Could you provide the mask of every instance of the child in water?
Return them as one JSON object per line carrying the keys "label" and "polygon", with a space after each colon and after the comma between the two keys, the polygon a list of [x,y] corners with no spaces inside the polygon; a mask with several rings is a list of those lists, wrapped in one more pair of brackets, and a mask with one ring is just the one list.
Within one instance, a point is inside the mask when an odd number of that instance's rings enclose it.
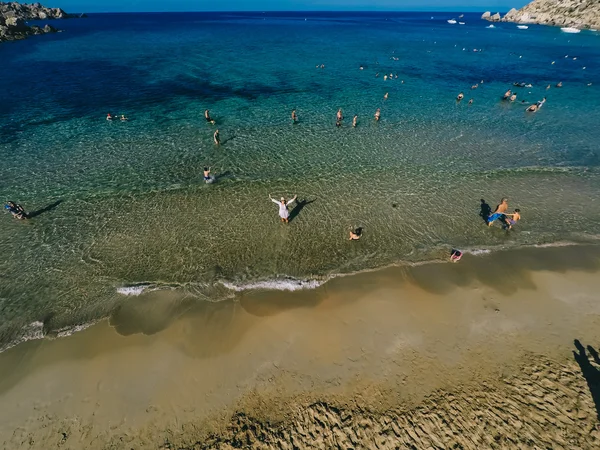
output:
{"label": "child in water", "polygon": [[463,253],[460,251],[456,249],[452,249],[451,251],[450,260],[453,262],[458,262],[462,257]]}
{"label": "child in water", "polygon": [[520,209],[515,209],[513,214],[505,214],[506,218],[506,221],[504,227],[505,229],[510,230],[514,224],[515,225],[521,218],[520,213]]}
{"label": "child in water", "polygon": [[362,228],[358,227],[360,228],[351,228],[351,230],[349,232],[349,240],[359,240],[362,235]]}

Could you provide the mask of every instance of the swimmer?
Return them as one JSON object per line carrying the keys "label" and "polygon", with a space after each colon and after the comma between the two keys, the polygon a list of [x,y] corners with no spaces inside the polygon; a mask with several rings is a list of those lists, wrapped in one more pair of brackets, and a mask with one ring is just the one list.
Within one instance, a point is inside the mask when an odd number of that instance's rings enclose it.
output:
{"label": "swimmer", "polygon": [[359,70],[364,70],[363,66],[361,66],[360,65]]}
{"label": "swimmer", "polygon": [[108,121],[110,121],[114,118],[113,117],[109,112],[106,117],[107,122]]}
{"label": "swimmer", "polygon": [[556,86],[557,88],[561,88],[563,86],[562,82],[560,82],[556,84]]}
{"label": "swimmer", "polygon": [[515,225],[521,218],[520,213],[520,209],[515,209],[513,214],[504,214],[507,218],[504,227],[505,229],[510,230],[514,224]]}
{"label": "swimmer", "polygon": [[386,92],[384,96],[384,99],[387,100],[388,98],[388,92]]}
{"label": "swimmer", "polygon": [[464,96],[463,92],[460,92],[457,97],[456,99],[459,103],[464,97]]}
{"label": "swimmer", "polygon": [[472,91],[473,90],[478,88],[479,86],[479,84],[474,84],[476,85],[471,86]]}
{"label": "swimmer", "polygon": [[210,174],[210,167],[204,167],[203,174],[204,181],[208,183],[212,181],[212,177]]}
{"label": "swimmer", "polygon": [[120,118],[121,121],[127,121],[128,119],[123,113]]}
{"label": "swimmer", "polygon": [[379,107],[376,111],[376,112],[374,116],[376,121],[379,121],[380,119],[381,114],[380,109]]}
{"label": "swimmer", "polygon": [[375,77],[379,77],[379,73],[376,73]]}
{"label": "swimmer", "polygon": [[546,88],[546,90],[549,90],[551,87],[550,83]]}
{"label": "swimmer", "polygon": [[494,221],[500,219],[504,224],[506,220],[505,215],[508,209],[508,198],[502,198],[500,204],[498,204],[493,214],[492,214],[487,218],[488,226],[492,226]]}
{"label": "swimmer", "polygon": [[387,80],[388,76],[387,74],[385,76],[384,74],[384,78],[383,76],[384,81]]}
{"label": "swimmer", "polygon": [[451,252],[450,256],[450,260],[453,262],[457,262],[461,259],[463,254],[461,251],[454,249],[452,249]]}
{"label": "swimmer", "polygon": [[336,115],[336,120],[338,121],[342,121],[343,119],[342,109],[340,108],[339,108]]}
{"label": "swimmer", "polygon": [[527,108],[526,111],[531,112],[536,112],[544,105],[546,101],[546,97],[544,97],[543,100],[539,101],[532,105]]}
{"label": "swimmer", "polygon": [[352,125],[355,129],[357,125],[357,123],[358,115],[354,115],[352,123]]}
{"label": "swimmer", "polygon": [[292,199],[288,200],[287,202],[283,196],[279,202],[275,199],[273,199],[270,194],[269,196],[270,200],[279,206],[279,215],[281,219],[281,221],[285,223],[289,223],[289,216],[288,205],[292,203],[296,200],[297,196],[296,194]]}
{"label": "swimmer", "polygon": [[293,123],[297,123],[298,120],[295,108],[293,111],[292,109],[291,116]]}
{"label": "swimmer", "polygon": [[5,208],[7,211],[11,213],[14,218],[21,220],[29,218],[28,215],[22,206],[12,201],[7,201]]}
{"label": "swimmer", "polygon": [[358,227],[360,228],[354,228],[350,229],[349,234],[349,240],[359,240],[362,235],[362,228]]}
{"label": "swimmer", "polygon": [[509,98],[510,102],[514,102],[516,100],[517,96],[517,94],[515,93],[513,93],[510,98],[510,100]]}
{"label": "swimmer", "polygon": [[220,145],[220,141],[219,130],[217,129],[214,134],[213,136],[215,144],[216,145]]}
{"label": "swimmer", "polygon": [[468,101],[468,105],[472,105],[473,103],[473,98],[472,98]]}
{"label": "swimmer", "polygon": [[321,64],[320,68],[323,69],[325,68],[325,65],[323,64]]}
{"label": "swimmer", "polygon": [[209,110],[207,108],[204,113],[204,114],[205,119],[208,123],[215,124],[215,122],[210,116]]}
{"label": "swimmer", "polygon": [[507,90],[503,97],[503,100],[507,100],[512,94],[511,90],[509,90],[511,89]]}

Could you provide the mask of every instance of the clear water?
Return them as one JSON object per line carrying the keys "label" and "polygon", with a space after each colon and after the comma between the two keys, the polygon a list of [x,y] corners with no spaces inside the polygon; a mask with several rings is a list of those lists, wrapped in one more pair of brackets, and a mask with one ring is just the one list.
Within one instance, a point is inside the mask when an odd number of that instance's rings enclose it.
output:
{"label": "clear water", "polygon": [[[122,288],[138,284],[181,289],[199,301],[223,299],[243,285],[284,287],[287,279],[311,280],[404,261],[410,263],[446,257],[451,246],[474,249],[595,240],[600,234],[600,155],[600,34],[586,31],[576,35],[562,33],[558,28],[532,26],[526,31],[504,23],[491,30],[477,15],[465,15],[466,26],[448,24],[449,14],[416,13],[339,14],[94,14],[87,19],[57,22],[66,32],[0,46],[0,157],[0,197],[41,213],[26,223],[1,215],[0,266],[0,347],[23,337],[33,322],[42,322],[47,333],[103,318],[128,299]],[[523,220],[511,233],[487,228],[478,215],[480,197],[494,206],[503,195],[522,210]],[[288,226],[279,223],[276,206],[269,201],[268,194],[307,200]],[[526,114],[519,100],[537,101],[546,95],[549,101],[537,114]],[[516,88],[518,101],[510,105],[499,100],[503,93],[521,80],[533,88]],[[347,242],[349,226],[362,226],[365,235],[360,242]],[[209,164],[219,181],[208,186],[202,179],[202,167]],[[105,121],[107,112],[129,116],[127,123]],[[341,106],[346,117],[341,128],[335,128],[335,113]],[[206,124],[202,114],[208,107],[218,125]],[[211,138],[219,127],[223,144],[216,148]],[[291,124],[290,111],[296,107],[300,122]],[[375,124],[372,114],[381,107],[382,121]],[[357,129],[350,127],[353,114],[360,115]],[[466,99],[458,105],[454,97],[464,90]],[[385,73],[399,76],[384,81]],[[484,80],[476,91],[469,87]]]}

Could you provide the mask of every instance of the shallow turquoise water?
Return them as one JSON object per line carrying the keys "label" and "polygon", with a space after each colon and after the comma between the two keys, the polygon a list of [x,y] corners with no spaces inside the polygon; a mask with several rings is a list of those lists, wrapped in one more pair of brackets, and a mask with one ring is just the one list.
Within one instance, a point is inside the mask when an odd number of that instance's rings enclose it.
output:
{"label": "shallow turquoise water", "polygon": [[[600,234],[599,175],[600,34],[588,32],[568,36],[556,28],[531,26],[527,31],[506,23],[493,30],[473,15],[464,26],[446,24],[447,14],[379,14],[365,15],[185,14],[95,15],[86,20],[59,22],[66,32],[0,46],[0,75],[8,89],[0,90],[0,193],[31,211],[61,203],[24,223],[2,216],[3,238],[0,242],[0,347],[32,331],[28,324],[38,321],[49,334],[108,315],[128,298],[117,289],[138,284],[183,289],[199,301],[218,300],[245,286],[299,287],[298,280],[322,280],[329,276],[400,262],[412,263],[446,257],[451,246],[472,250],[527,245],[595,241]],[[501,196],[509,196],[511,207],[521,207],[524,220],[511,232],[487,228],[477,214],[482,196],[494,207]],[[307,202],[288,226],[281,225],[269,196],[296,195]],[[201,116],[207,107],[216,120],[224,144],[217,148],[211,141],[214,128]],[[534,86],[516,89],[518,101],[512,104],[500,102],[500,96],[518,80]],[[537,101],[545,96],[549,100],[539,113],[527,115],[518,100]],[[361,242],[347,242],[349,226],[362,226],[365,234]],[[207,186],[202,180],[202,167],[210,164],[219,182]],[[130,122],[106,122],[106,112],[129,115]],[[453,100],[460,90],[475,101],[472,106]],[[335,128],[335,113],[340,106],[346,117],[342,128]],[[301,122],[291,125],[290,109],[296,108]],[[376,108],[383,110],[380,124],[372,120]],[[352,115],[359,114],[359,127],[350,127]],[[484,80],[476,91],[469,87]]]}

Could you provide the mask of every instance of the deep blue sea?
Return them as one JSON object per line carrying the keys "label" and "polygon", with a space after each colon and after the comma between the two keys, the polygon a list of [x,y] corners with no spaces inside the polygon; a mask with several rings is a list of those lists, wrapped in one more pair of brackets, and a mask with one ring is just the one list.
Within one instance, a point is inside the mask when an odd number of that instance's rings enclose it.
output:
{"label": "deep blue sea", "polygon": [[[63,32],[0,45],[0,194],[1,199],[17,201],[35,216],[24,222],[0,215],[0,348],[29,337],[56,336],[106,316],[143,289],[180,289],[195,301],[217,301],[249,288],[311,288],[331,276],[394,264],[411,264],[447,258],[452,246],[474,253],[527,245],[559,245],[566,242],[596,242],[600,234],[600,33],[589,31],[569,35],[558,28],[531,25],[526,31],[504,22],[491,29],[477,14],[415,13],[175,13],[171,14],[91,14],[89,18],[54,22]],[[510,209],[520,208],[523,220],[508,233],[497,226],[488,228],[478,215],[481,197],[494,208],[502,196],[508,196]],[[289,225],[281,224],[269,196],[290,198],[299,195]],[[526,106],[547,96],[547,102],[537,114],[525,113]],[[349,227],[362,227],[365,233],[359,242],[348,242]],[[210,166],[217,182],[208,185],[201,179],[204,166]],[[518,94],[514,103],[500,100],[508,88]],[[105,120],[106,113],[127,115],[127,122]],[[341,128],[335,125],[338,107],[345,113]],[[203,110],[209,109],[216,125],[204,121]],[[221,145],[212,143],[215,129],[220,131]],[[297,110],[299,122],[292,125],[291,110]],[[466,95],[462,103],[454,100],[461,90]],[[376,109],[381,107],[381,121],[373,120]],[[447,23],[452,17],[466,24]],[[356,113],[359,126],[350,126]],[[513,87],[516,81],[532,87]]]}

